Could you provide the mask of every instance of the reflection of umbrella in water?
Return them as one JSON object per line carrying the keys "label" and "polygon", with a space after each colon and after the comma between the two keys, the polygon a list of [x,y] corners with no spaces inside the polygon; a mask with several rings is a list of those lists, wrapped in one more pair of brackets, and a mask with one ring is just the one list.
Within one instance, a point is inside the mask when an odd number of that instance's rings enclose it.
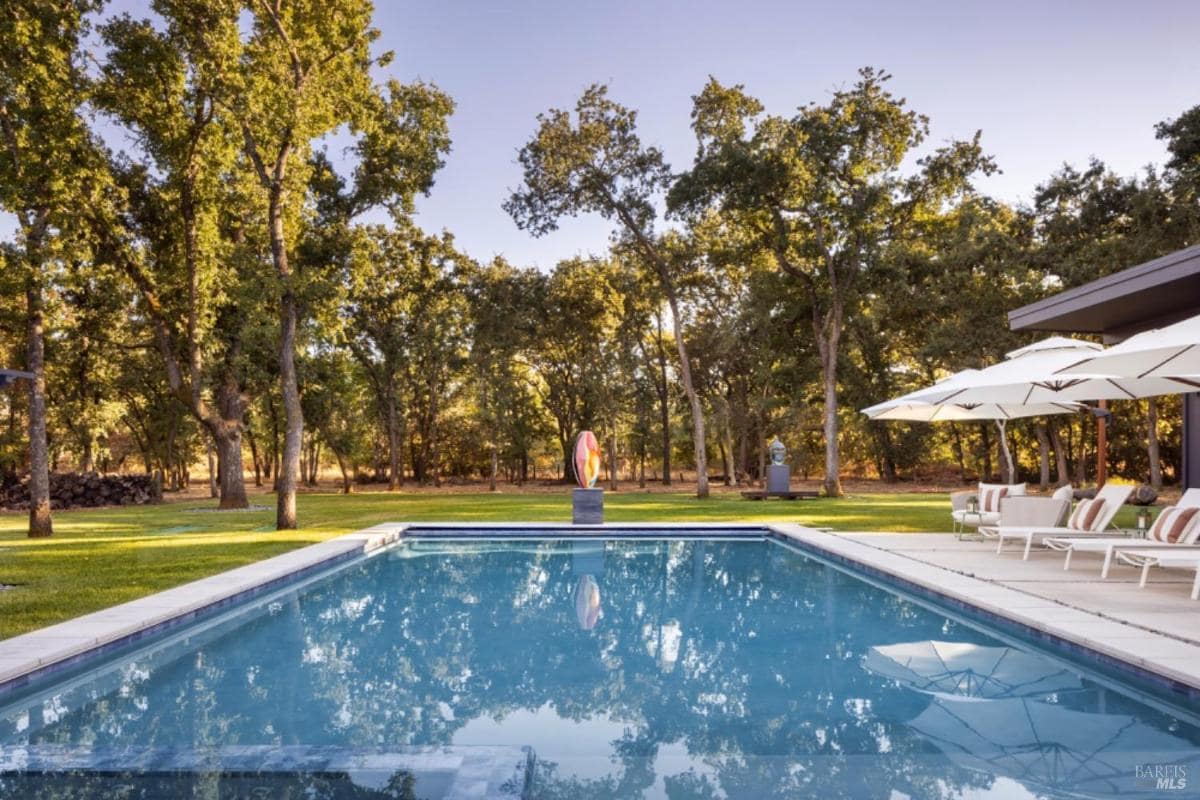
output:
{"label": "reflection of umbrella in water", "polygon": [[1029,787],[1081,797],[1137,796],[1162,797],[1155,778],[1146,775],[1147,767],[1168,771],[1182,764],[1182,775],[1195,776],[1200,760],[1195,746],[1127,715],[1090,713],[1029,699],[986,700],[939,697],[908,726],[933,742],[954,762],[966,768],[1012,778]]}
{"label": "reflection of umbrella in water", "polygon": [[581,576],[577,583],[575,591],[575,611],[581,630],[592,630],[599,619],[601,609],[600,588],[591,574]]}
{"label": "reflection of umbrella in water", "polygon": [[980,698],[1032,697],[1082,688],[1078,675],[1043,657],[1008,647],[992,647],[963,642],[918,641],[871,647],[862,665],[872,673],[895,680],[912,689],[929,694]]}

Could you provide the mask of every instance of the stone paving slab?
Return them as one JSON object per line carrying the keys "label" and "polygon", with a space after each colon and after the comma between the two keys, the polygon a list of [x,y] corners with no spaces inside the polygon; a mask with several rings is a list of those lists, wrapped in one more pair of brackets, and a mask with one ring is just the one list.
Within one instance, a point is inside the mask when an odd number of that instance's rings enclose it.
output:
{"label": "stone paving slab", "polygon": [[1063,554],[1040,554],[1022,562],[1019,552],[996,554],[994,545],[977,541],[960,541],[952,534],[828,533],[793,525],[771,525],[772,529],[801,543],[890,574],[959,601],[1145,669],[1200,690],[1200,603],[1189,599],[1190,577],[1182,580],[1163,569],[1145,589],[1138,588],[1136,570],[1115,570],[1109,580],[1099,579],[1101,559],[1078,555],[1071,571],[1062,570]]}

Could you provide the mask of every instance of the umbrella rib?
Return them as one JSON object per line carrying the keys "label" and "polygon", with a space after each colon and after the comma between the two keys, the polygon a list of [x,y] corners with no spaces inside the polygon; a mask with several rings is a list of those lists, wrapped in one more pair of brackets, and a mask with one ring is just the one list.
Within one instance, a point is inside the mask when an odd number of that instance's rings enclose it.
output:
{"label": "umbrella rib", "polygon": [[1170,356],[1149,369],[1138,376],[1140,378],[1144,378],[1152,372],[1156,371],[1171,361],[1192,349],[1195,345],[1187,345],[1174,353]]}
{"label": "umbrella rib", "polygon": [[965,388],[953,392],[946,397],[941,399],[940,404],[945,404],[950,402],[953,398],[958,396],[962,394],[965,390]]}
{"label": "umbrella rib", "polygon": [[1097,357],[1093,356],[1078,361],[1055,370],[1055,374],[1060,374],[1068,370],[1093,360]]}
{"label": "umbrella rib", "polygon": [[1120,385],[1117,381],[1111,378],[1106,378],[1105,380],[1112,385],[1118,389],[1126,394],[1131,399],[1137,399],[1137,396],[1129,391],[1124,387]]}

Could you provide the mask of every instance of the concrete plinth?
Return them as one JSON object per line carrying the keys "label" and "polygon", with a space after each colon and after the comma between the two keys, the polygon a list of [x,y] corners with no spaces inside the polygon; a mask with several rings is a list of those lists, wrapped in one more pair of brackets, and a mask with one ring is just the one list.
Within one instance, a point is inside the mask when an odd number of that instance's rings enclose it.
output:
{"label": "concrete plinth", "polygon": [[766,490],[768,494],[782,493],[786,493],[790,491],[790,466],[783,464],[770,464],[767,469],[767,481]]}
{"label": "concrete plinth", "polygon": [[598,488],[577,488],[573,490],[572,499],[573,524],[582,525],[594,525],[603,524],[603,490]]}

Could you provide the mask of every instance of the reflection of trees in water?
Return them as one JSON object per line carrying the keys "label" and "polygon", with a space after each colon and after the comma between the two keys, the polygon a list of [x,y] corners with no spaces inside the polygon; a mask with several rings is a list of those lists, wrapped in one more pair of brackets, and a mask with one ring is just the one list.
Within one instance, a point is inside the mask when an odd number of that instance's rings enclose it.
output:
{"label": "reflection of trees in water", "polygon": [[[543,762],[538,768],[538,797],[634,797],[656,783],[655,758],[663,745],[679,745],[703,768],[665,777],[670,798],[799,796],[856,797],[884,795],[892,788],[916,797],[936,797],[988,782],[988,777],[954,766],[904,724],[926,706],[929,699],[864,671],[859,663],[871,645],[927,639],[990,642],[986,637],[773,545],[702,542],[610,544],[597,580],[603,592],[603,616],[593,630],[581,630],[574,609],[575,576],[567,544],[449,547],[453,554],[374,558],[175,662],[157,668],[152,678],[131,669],[122,687],[28,735],[30,742],[177,744],[295,743],[395,747],[413,744],[447,744],[473,718],[501,719],[515,710],[535,711],[549,705],[563,718],[615,720],[627,724],[625,735],[611,743],[612,774],[600,780],[578,780]],[[1071,698],[1073,704],[1092,702],[1086,692]]]}
{"label": "reflection of trees in water", "polygon": [[188,797],[206,800],[245,800],[249,798],[303,798],[307,800],[417,800],[414,775],[400,771],[390,776],[382,788],[376,789],[357,785],[345,774],[274,773],[270,774],[190,774],[184,773],[148,774],[141,771],[113,774],[75,774],[0,776],[0,797],[28,800],[157,800]]}

